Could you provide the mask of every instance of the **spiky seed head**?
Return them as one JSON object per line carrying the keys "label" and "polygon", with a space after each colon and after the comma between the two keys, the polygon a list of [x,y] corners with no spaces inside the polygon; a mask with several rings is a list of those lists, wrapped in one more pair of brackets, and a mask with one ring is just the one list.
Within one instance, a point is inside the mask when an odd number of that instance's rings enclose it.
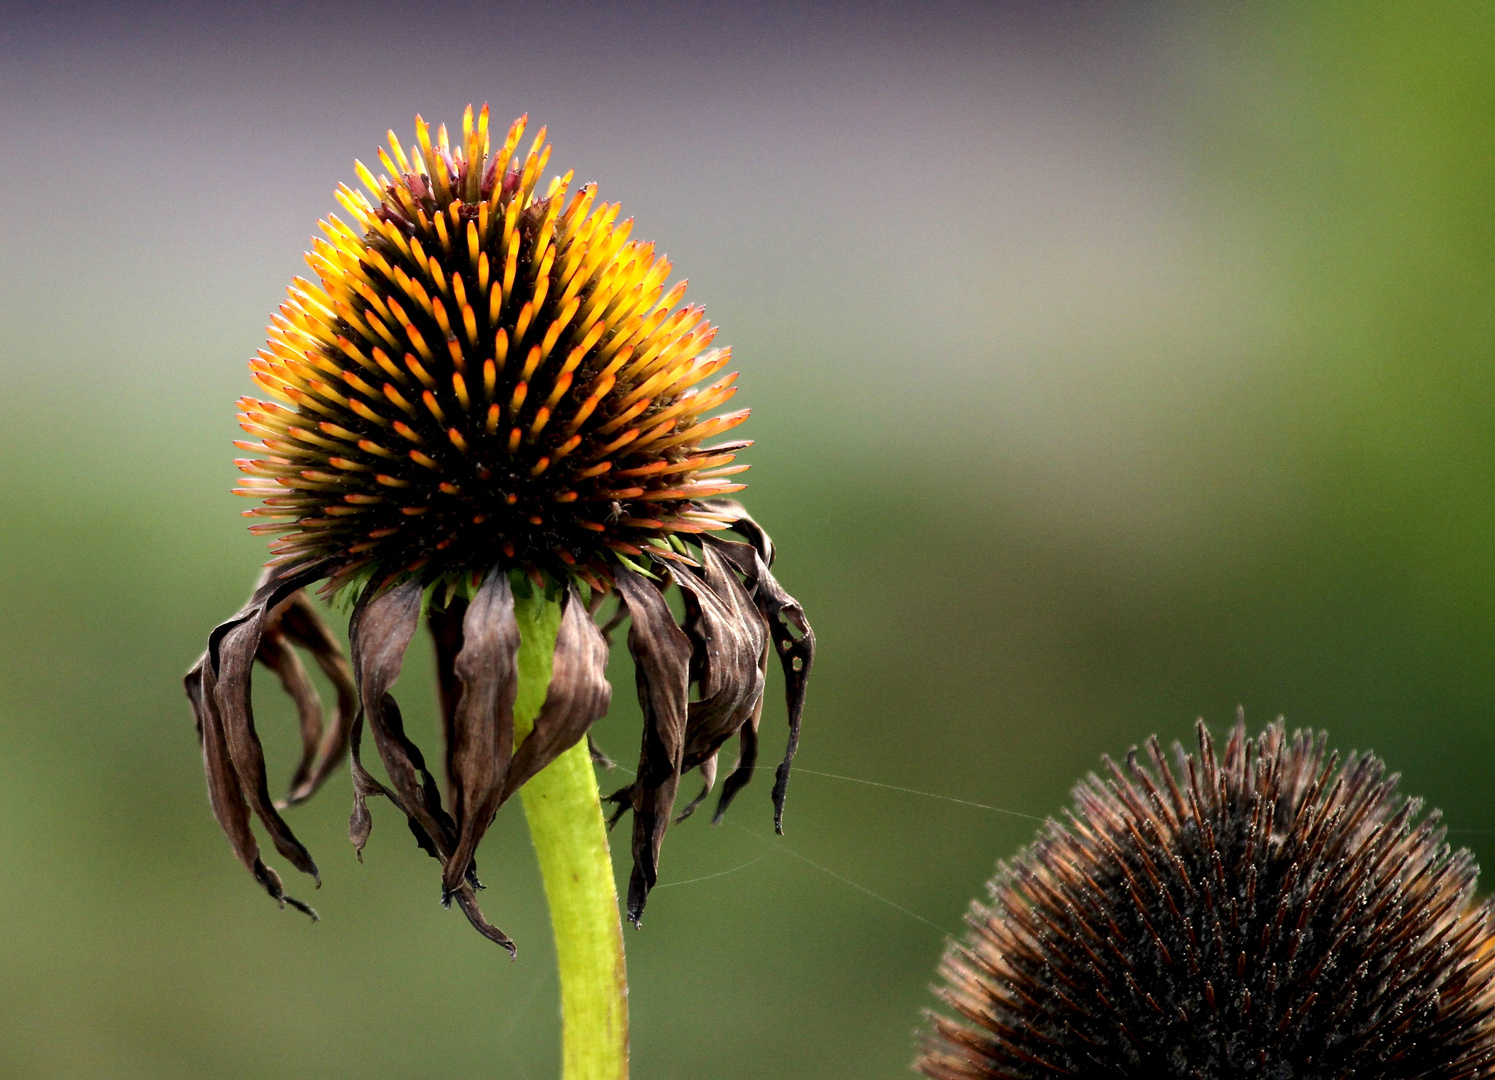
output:
{"label": "spiky seed head", "polygon": [[1031,848],[998,868],[989,906],[973,905],[969,940],[946,953],[940,994],[962,1020],[936,1017],[917,1068],[937,1079],[1103,1077],[1453,1080],[1495,1075],[1495,933],[1490,905],[1470,906],[1478,870],[1469,851],[1449,852],[1436,812],[1418,821],[1422,803],[1395,795],[1396,779],[1375,756],[1351,756],[1341,769],[1322,736],[1298,732],[1289,739],[1279,722],[1253,741],[1238,723],[1220,761],[1202,724],[1197,756],[1176,747],[1172,769],[1154,738],[1142,764],[1136,752],[1078,787],[1068,826],[1051,823]]}
{"label": "spiky seed head", "polygon": [[496,562],[589,580],[606,574],[610,559],[662,544],[671,535],[721,527],[695,500],[735,491],[734,444],[703,450],[701,441],[739,424],[747,411],[705,418],[734,395],[733,374],[706,385],[729,361],[730,349],[708,349],[716,333],[697,307],[678,308],[686,283],[665,290],[672,266],[648,244],[629,239],[632,220],[618,221],[618,205],[596,204],[591,183],[570,194],[571,172],[539,187],[550,153],[543,127],[525,154],[516,156],[527,118],[515,120],[497,153],[490,153],[487,105],[475,116],[468,107],[457,144],[416,117],[417,142],[406,153],[392,132],[380,175],[354,163],[368,196],[342,185],[336,196],[353,221],[329,215],[307,259],[321,284],[297,277],[251,367],[254,381],[281,404],[243,398],[240,424],[261,443],[237,443],[249,452],[239,493],[264,500],[250,515],[273,519],[255,531],[282,534],[271,547],[282,560],[335,557],[334,587],[364,573],[419,571],[428,579],[490,569]]}

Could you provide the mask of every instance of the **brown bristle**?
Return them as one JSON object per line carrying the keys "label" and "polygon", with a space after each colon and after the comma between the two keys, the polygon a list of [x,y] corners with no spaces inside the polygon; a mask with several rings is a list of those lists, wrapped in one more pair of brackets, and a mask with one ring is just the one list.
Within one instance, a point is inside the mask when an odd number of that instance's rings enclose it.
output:
{"label": "brown bristle", "polygon": [[1397,796],[1396,779],[1374,755],[1351,756],[1341,768],[1322,737],[1298,731],[1289,739],[1280,721],[1251,741],[1238,721],[1220,761],[1202,723],[1197,756],[1176,747],[1172,769],[1155,738],[1140,761],[1137,752],[1077,787],[1068,826],[1050,822],[1033,847],[998,868],[989,906],[973,905],[968,939],[945,954],[940,995],[961,1019],[934,1016],[917,1069],[936,1080],[1073,1077],[1243,1078],[1248,1077],[1454,1080],[1495,1075],[1495,932],[1490,904],[1471,905],[1478,870],[1469,851],[1450,852],[1436,812],[1418,821],[1422,803]]}

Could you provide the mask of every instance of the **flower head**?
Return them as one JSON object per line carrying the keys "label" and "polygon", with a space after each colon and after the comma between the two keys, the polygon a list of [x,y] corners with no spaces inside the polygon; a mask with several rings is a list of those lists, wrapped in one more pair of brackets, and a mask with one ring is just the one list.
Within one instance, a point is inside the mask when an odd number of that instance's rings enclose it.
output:
{"label": "flower head", "polygon": [[1033,847],[1001,867],[990,885],[991,906],[973,905],[969,940],[945,955],[941,995],[963,1020],[936,1017],[918,1068],[939,1080],[1060,1077],[1271,1077],[1450,1080],[1491,1075],[1495,1067],[1495,915],[1489,903],[1471,907],[1477,869],[1468,851],[1450,852],[1436,812],[1418,821],[1422,803],[1395,795],[1396,779],[1375,756],[1352,757],[1341,767],[1322,735],[1287,734],[1279,721],[1253,741],[1238,722],[1220,761],[1201,723],[1197,756],[1177,748],[1172,769],[1154,738],[1142,764],[1134,750],[1123,768],[1107,760],[1108,776],[1080,784],[1068,826],[1050,823]]}
{"label": "flower head", "polygon": [[[611,594],[626,617],[646,726],[637,779],[613,799],[635,814],[629,914],[636,922],[657,874],[660,847],[683,772],[699,769],[709,793],[721,745],[738,735],[740,760],[723,787],[718,816],[752,774],[770,641],[785,665],[791,742],[772,793],[779,821],[814,643],[802,610],[772,577],[773,543],[729,495],[742,442],[701,445],[746,418],[747,410],[710,416],[735,393],[733,374],[709,382],[730,360],[698,307],[677,308],[686,283],[665,289],[671,266],[586,185],[570,195],[570,172],[540,188],[550,151],[543,128],[525,156],[514,156],[526,124],[522,116],[492,154],[486,108],[466,111],[458,144],[416,118],[417,145],[380,150],[384,176],[355,163],[368,197],[342,185],[336,194],[353,223],[329,215],[308,259],[321,284],[297,277],[250,369],[257,384],[278,402],[241,398],[241,424],[252,437],[238,493],[261,499],[254,532],[275,535],[272,560],[247,606],[211,633],[207,651],[186,680],[198,721],[214,811],[241,859],[276,900],[296,904],[261,858],[249,821],[256,815],[285,859],[313,876],[317,868],[271,801],[248,693],[256,658],[278,673],[301,713],[305,753],[286,804],[309,797],[351,745],[355,804],[349,833],[360,853],[372,827],[366,799],[383,794],[405,813],[418,843],[443,864],[443,898],[454,899],[486,935],[508,944],[477,912],[475,851],[497,808],[531,777],[582,738],[608,708],[607,640],[593,617]],[[423,612],[435,640],[446,745],[444,791],[405,729],[391,690]],[[517,596],[546,595],[563,607],[548,695],[532,732],[515,736]],[[318,582],[351,603],[351,665],[301,590]],[[330,729],[293,645],[307,649],[335,684],[340,702]],[[370,729],[389,783],[364,768],[360,738]],[[663,594],[678,586],[688,617],[678,626]],[[730,528],[746,543],[715,535]]]}

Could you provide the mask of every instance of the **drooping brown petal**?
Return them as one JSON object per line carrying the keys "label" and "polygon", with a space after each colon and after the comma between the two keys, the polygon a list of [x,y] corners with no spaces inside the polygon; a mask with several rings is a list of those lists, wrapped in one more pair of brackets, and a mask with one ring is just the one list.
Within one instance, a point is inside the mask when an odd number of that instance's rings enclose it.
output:
{"label": "drooping brown petal", "polygon": [[279,875],[264,863],[250,823],[251,812],[228,754],[221,723],[213,697],[213,677],[206,652],[184,679],[186,692],[193,709],[203,754],[210,801],[214,816],[229,839],[235,854],[272,898],[282,905],[289,904],[316,919],[316,912],[303,902],[286,895]]}
{"label": "drooping brown petal", "polygon": [[632,848],[634,862],[627,903],[628,918],[638,926],[649,892],[657,880],[658,857],[678,786],[685,741],[691,644],[676,622],[661,592],[646,579],[621,565],[614,572],[617,589],[632,618],[627,642],[635,664],[638,695],[645,720],[637,778],[628,790],[634,816]]}
{"label": "drooping brown petal", "polygon": [[496,569],[490,572],[467,608],[463,619],[461,648],[454,661],[454,671],[462,687],[453,715],[450,757],[453,782],[454,811],[458,829],[457,844],[443,871],[443,886],[449,893],[458,889],[473,860],[475,850],[500,805],[512,755],[514,705],[518,680],[516,664],[520,635],[508,573]]}
{"label": "drooping brown petal", "polygon": [[[324,734],[323,713],[321,699],[306,668],[278,625],[273,613],[263,629],[255,658],[277,675],[283,688],[292,699],[297,711],[302,744],[302,756],[290,786],[293,792],[301,784],[313,764]],[[290,805],[290,798],[279,805],[283,808]]]}
{"label": "drooping brown petal", "polygon": [[574,586],[569,586],[554,653],[553,670],[544,703],[533,729],[516,750],[504,789],[505,800],[559,756],[577,743],[597,720],[607,713],[612,690],[605,676],[609,647]]}
{"label": "drooping brown petal", "polygon": [[701,766],[705,787],[676,820],[687,818],[709,792],[715,778],[715,758],[718,750],[761,706],[765,675],[767,631],[763,616],[755,609],[754,602],[720,553],[707,546],[702,553],[701,576],[671,566],[670,573],[685,596],[687,615],[684,628],[693,645],[692,676],[699,689],[699,699],[689,704],[682,773]]}
{"label": "drooping brown petal", "polygon": [[[262,640],[259,658],[279,674],[288,691],[296,698],[301,721],[303,757],[291,781],[285,805],[295,805],[310,797],[340,763],[347,750],[349,732],[358,701],[350,665],[340,645],[303,590],[299,590],[269,615]],[[323,732],[321,702],[289,644],[307,649],[337,693],[337,706],[331,723]],[[286,676],[266,658],[265,642],[272,638],[272,630],[282,656],[291,658],[307,688],[311,688],[311,709],[304,707],[301,698],[286,680]]]}
{"label": "drooping brown petal", "polygon": [[[396,680],[419,619],[422,590],[418,581],[412,580],[360,600],[350,624],[353,665],[363,705],[355,719],[350,737],[354,786],[354,807],[350,819],[350,837],[360,856],[372,827],[366,801],[369,796],[384,795],[406,815],[409,827],[420,847],[444,865],[449,861],[456,843],[456,825],[442,806],[438,787],[418,747],[406,735],[398,705],[389,690]],[[487,938],[515,954],[514,942],[484,918],[476,902],[473,882],[470,877],[453,890],[443,889],[445,900],[455,899],[471,924]],[[361,764],[361,733],[366,715],[392,787],[381,784]]]}
{"label": "drooping brown petal", "polygon": [[442,725],[445,773],[448,797],[455,804],[456,781],[452,769],[451,752],[454,740],[453,728],[456,706],[461,693],[461,684],[456,675],[455,660],[462,647],[462,624],[467,608],[467,599],[454,596],[444,607],[439,608],[433,605],[428,612],[428,626],[433,640],[439,705]]}
{"label": "drooping brown petal", "polygon": [[[738,731],[738,757],[733,769],[724,782],[712,820],[712,824],[719,824],[736,795],[752,778],[755,771],[758,751],[758,732],[762,708],[761,696],[758,707]],[[766,672],[766,653],[763,666]]]}
{"label": "drooping brown petal", "polygon": [[764,528],[749,514],[744,506],[735,499],[720,499],[701,500],[701,504],[711,511],[733,519],[730,527],[748,540],[760,556],[767,567],[771,568],[776,558],[776,548],[771,538]]}
{"label": "drooping brown petal", "polygon": [[[719,549],[744,576],[755,604],[767,622],[784,672],[789,733],[784,759],[777,768],[772,795],[775,811],[775,830],[782,834],[782,818],[791,766],[797,749],[807,683],[814,656],[815,638],[801,605],[780,586],[770,571],[763,552],[773,555],[772,545],[765,532],[744,511],[732,527],[744,535],[757,538],[753,544],[738,543],[710,535],[704,537],[707,543]],[[723,801],[740,786],[728,784],[724,787]]]}
{"label": "drooping brown petal", "polygon": [[[445,863],[454,845],[454,824],[442,807],[436,781],[427,768],[422,753],[405,734],[399,708],[389,691],[397,679],[419,619],[422,591],[419,581],[413,579],[361,599],[349,624],[355,674],[362,704],[355,731],[361,734],[361,719],[367,718],[393,790],[384,787],[367,774],[357,759],[359,748],[355,740],[355,817],[366,822],[366,807],[360,815],[358,803],[367,794],[386,794],[406,815],[422,848]],[[374,789],[358,793],[372,781]],[[360,771],[367,779],[359,784]]]}
{"label": "drooping brown petal", "polygon": [[280,816],[269,796],[263,751],[255,729],[251,693],[252,671],[267,613],[296,591],[326,575],[325,563],[279,568],[266,576],[240,615],[210,632],[207,656],[210,677],[202,680],[201,689],[210,699],[218,717],[226,751],[235,771],[243,797],[261,821],[279,853],[299,869],[321,881],[313,859]]}

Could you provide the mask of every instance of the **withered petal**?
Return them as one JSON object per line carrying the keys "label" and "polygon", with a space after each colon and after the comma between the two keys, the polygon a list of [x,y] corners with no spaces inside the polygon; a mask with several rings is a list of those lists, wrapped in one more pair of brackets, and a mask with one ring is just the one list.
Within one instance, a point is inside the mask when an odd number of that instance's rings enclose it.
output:
{"label": "withered petal", "polygon": [[325,562],[280,568],[267,574],[240,615],[210,632],[206,671],[212,677],[201,680],[205,699],[210,697],[244,799],[261,821],[279,853],[300,870],[314,877],[320,885],[319,873],[309,853],[280,816],[269,795],[263,750],[255,730],[251,695],[252,671],[267,613],[296,591],[326,575]]}
{"label": "withered petal", "polygon": [[621,565],[613,571],[617,589],[631,616],[628,644],[635,663],[638,696],[645,721],[638,772],[630,792],[634,818],[632,849],[634,861],[627,903],[628,918],[637,926],[649,894],[657,879],[658,858],[679,782],[685,742],[691,645],[686,633],[677,625],[662,594],[648,580]]}
{"label": "withered petal", "polygon": [[[314,718],[297,703],[302,722],[303,756],[291,781],[285,806],[296,805],[313,795],[342,760],[347,751],[350,727],[359,704],[350,664],[341,646],[304,591],[299,590],[270,614],[265,633],[268,638],[272,627],[284,642],[306,649],[333,686],[337,695],[337,705],[331,724],[323,730],[320,698],[312,691],[316,707]],[[292,650],[284,647],[283,652],[298,660]]]}
{"label": "withered petal", "polygon": [[609,647],[574,586],[569,586],[554,653],[553,671],[544,703],[533,729],[516,750],[504,789],[505,800],[584,736],[590,727],[608,711],[612,689],[606,678]]}
{"label": "withered petal", "polygon": [[[301,785],[312,767],[324,733],[322,702],[306,668],[272,615],[263,628],[256,655],[257,660],[278,676],[282,687],[291,698],[297,710],[302,746],[302,757],[289,787],[293,792]],[[279,805],[283,808],[292,804],[289,798]]]}
{"label": "withered petal", "polygon": [[735,519],[730,527],[748,540],[752,547],[756,550],[766,566],[771,568],[776,556],[776,549],[771,538],[763,527],[752,517],[741,503],[732,499],[720,498],[716,499],[700,500],[700,504],[715,513],[731,516]]}
{"label": "withered petal", "polygon": [[426,619],[433,641],[439,706],[442,726],[444,752],[444,765],[448,794],[455,804],[456,780],[452,770],[451,751],[454,739],[453,726],[456,706],[461,693],[461,685],[455,670],[455,659],[462,646],[462,625],[468,602],[462,597],[454,597],[442,608],[431,606]]}
{"label": "withered petal", "polygon": [[738,732],[738,756],[732,772],[726,778],[712,818],[712,824],[719,824],[736,795],[754,776],[758,751],[758,732],[761,715],[761,698],[759,707]]}
{"label": "withered petal", "polygon": [[457,891],[471,864],[476,848],[500,805],[512,755],[513,711],[518,685],[517,663],[520,635],[508,573],[497,569],[490,572],[466,609],[462,626],[462,646],[454,660],[454,671],[461,688],[453,715],[449,750],[458,833],[457,844],[443,871],[443,887],[449,894]]}
{"label": "withered petal", "polygon": [[251,810],[244,796],[226,746],[219,716],[213,700],[213,679],[207,652],[202,657],[185,677],[184,686],[193,710],[203,755],[211,808],[237,857],[273,899],[282,906],[288,904],[316,919],[316,912],[303,902],[286,895],[279,875],[263,862],[250,822]]}
{"label": "withered petal", "polygon": [[691,816],[699,806],[709,795],[714,785],[718,769],[718,756],[714,754],[698,765],[703,782],[703,788],[680,813],[674,820],[674,824],[679,824]]}
{"label": "withered petal", "polygon": [[[767,621],[784,673],[789,733],[784,759],[777,768],[772,793],[776,832],[782,834],[782,818],[791,766],[798,744],[807,683],[814,656],[815,636],[800,604],[781,587],[770,571],[759,545],[739,543],[708,535],[704,540],[718,549],[741,571],[748,584],[754,603]],[[744,513],[732,527],[745,535],[758,535],[772,556],[772,545],[761,528]]]}
{"label": "withered petal", "polygon": [[593,763],[607,770],[611,770],[617,767],[615,762],[604,752],[589,732],[587,740],[589,755]]}
{"label": "withered petal", "polygon": [[765,680],[768,631],[764,618],[754,605],[753,600],[720,553],[707,546],[702,554],[701,575],[671,567],[670,572],[685,597],[687,616],[684,628],[693,645],[692,673],[699,689],[699,698],[689,704],[686,738],[682,769],[685,773],[715,756],[721,745],[735,733],[755,710],[760,710]]}
{"label": "withered petal", "polygon": [[482,935],[507,950],[512,960],[517,954],[517,949],[513,941],[500,929],[487,921],[477,904],[474,887],[470,881],[463,881],[460,886],[452,895],[472,926]]}
{"label": "withered petal", "polygon": [[[422,592],[420,582],[414,579],[361,598],[350,621],[350,636],[356,680],[363,706],[354,725],[355,828],[349,829],[359,847],[358,828],[366,841],[368,820],[363,800],[370,794],[384,794],[406,814],[411,829],[422,849],[445,863],[454,845],[454,824],[441,805],[439,790],[418,747],[406,736],[399,708],[389,691],[399,675],[405,653],[418,624]],[[362,722],[366,716],[391,785],[382,786],[365,771],[358,756]]]}

